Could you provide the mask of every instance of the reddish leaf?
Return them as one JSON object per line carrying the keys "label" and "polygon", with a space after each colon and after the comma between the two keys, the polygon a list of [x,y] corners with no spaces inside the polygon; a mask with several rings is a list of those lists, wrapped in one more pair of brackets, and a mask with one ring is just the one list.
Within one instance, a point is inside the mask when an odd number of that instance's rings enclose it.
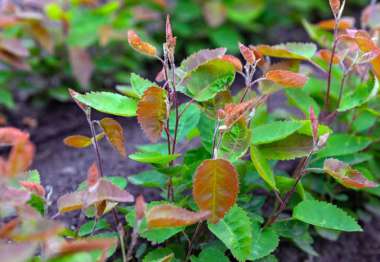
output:
{"label": "reddish leaf", "polygon": [[86,50],[82,48],[76,47],[70,47],[69,50],[69,56],[73,74],[81,86],[85,89],[89,89],[90,80],[94,69],[94,67],[90,56]]}
{"label": "reddish leaf", "polygon": [[262,53],[259,51],[258,50],[255,46],[251,45],[249,47],[253,52],[255,56],[258,66],[263,66],[267,63],[266,62]]}
{"label": "reddish leaf", "polygon": [[353,168],[347,164],[341,161],[334,159],[327,159],[324,163],[324,168],[325,172],[337,180],[337,182],[348,188],[360,189],[363,188],[373,188],[378,186],[378,184],[374,182],[369,180],[365,177],[357,170]]}
{"label": "reddish leaf", "polygon": [[41,185],[40,184],[27,181],[19,181],[20,185],[24,187],[26,189],[32,193],[33,193],[42,197],[44,197],[46,192],[45,191],[44,187]]}
{"label": "reddish leaf", "polygon": [[143,219],[145,215],[146,205],[144,198],[142,195],[139,195],[136,200],[135,205],[136,215],[136,219],[139,221]]}
{"label": "reddish leaf", "polygon": [[340,0],[329,0],[329,3],[332,11],[335,17],[337,17],[339,13],[341,4]]}
{"label": "reddish leaf", "polygon": [[313,139],[314,145],[317,143],[318,137],[318,130],[319,126],[318,117],[316,115],[312,106],[310,106],[309,111],[310,119],[312,130]]}
{"label": "reddish leaf", "polygon": [[266,79],[283,86],[291,88],[300,88],[304,86],[308,80],[306,76],[296,73],[290,71],[282,70],[270,70],[272,71],[268,71],[265,75]]}
{"label": "reddish leaf", "polygon": [[220,59],[227,61],[232,64],[237,72],[242,72],[243,67],[241,62],[237,57],[230,55],[225,55]]}
{"label": "reddish leaf", "polygon": [[194,212],[168,204],[164,204],[162,205],[156,206],[150,209],[147,213],[147,220],[149,228],[156,228],[175,227],[186,226],[191,225],[204,220],[209,216],[210,212],[208,211],[198,212]]}
{"label": "reddish leaf", "polygon": [[0,229],[0,239],[2,239],[9,238],[9,237],[13,231],[20,223],[20,219],[19,218],[15,218],[11,220],[3,225],[2,226]]}
{"label": "reddish leaf", "polygon": [[101,176],[99,171],[97,167],[97,164],[94,162],[90,167],[87,174],[87,184],[89,188],[95,186],[99,180]]}
{"label": "reddish leaf", "polygon": [[102,127],[105,133],[110,142],[114,147],[120,154],[121,156],[126,157],[126,154],[124,138],[124,134],[122,126],[115,120],[111,118],[102,118],[104,119],[100,120],[100,124]]}
{"label": "reddish leaf", "polygon": [[201,50],[193,54],[187,58],[181,63],[181,67],[184,71],[188,73],[196,69],[202,65],[213,60],[220,58],[224,55],[225,55],[226,49],[227,48],[218,48],[216,49],[207,49]]}
{"label": "reddish leaf", "polygon": [[27,141],[19,143],[12,148],[10,155],[8,159],[7,168],[7,176],[9,177],[13,177],[20,174],[20,173],[24,172],[29,168],[32,163],[34,157],[35,149],[34,145],[30,142]]}
{"label": "reddish leaf", "polygon": [[174,51],[176,44],[176,37],[173,36],[172,28],[171,25],[170,21],[170,17],[171,16],[167,15],[166,20],[166,44],[172,56],[174,55]]}
{"label": "reddish leaf", "polygon": [[193,196],[197,205],[201,211],[209,211],[210,215],[209,219],[211,223],[216,223],[223,218],[226,212],[233,206],[236,201],[239,189],[238,174],[233,165],[229,161],[221,159],[215,159],[213,160],[204,160],[196,171],[193,183]]}
{"label": "reddish leaf", "polygon": [[23,142],[29,139],[29,134],[20,130],[16,128],[10,127],[2,127],[4,128],[0,128],[0,145],[15,145],[18,143]]}
{"label": "reddish leaf", "polygon": [[81,135],[75,135],[67,137],[63,141],[65,145],[75,148],[85,148],[91,145],[92,144],[92,140],[89,137]]}
{"label": "reddish leaf", "polygon": [[[326,49],[323,49],[319,51],[318,54],[321,59],[327,63],[330,63],[332,54],[331,51]],[[338,56],[336,55],[334,55],[333,61],[332,59],[333,64],[339,64],[340,60]]]}
{"label": "reddish leaf", "polygon": [[52,37],[46,27],[39,21],[34,21],[30,23],[30,26],[31,32],[34,37],[43,48],[51,54],[52,52],[53,54],[54,46],[54,42]]}
{"label": "reddish leaf", "polygon": [[168,117],[168,105],[166,91],[161,88],[153,86],[146,90],[143,96],[139,102],[137,112],[137,117],[138,121],[144,132],[147,136],[153,143],[158,141],[160,139],[165,122]]}
{"label": "reddish leaf", "polygon": [[251,64],[251,65],[255,63],[256,59],[255,55],[253,50],[252,50],[246,46],[240,43],[239,42],[239,46],[240,52],[247,63]]}
{"label": "reddish leaf", "polygon": [[[351,17],[345,17],[341,18],[338,24],[338,29],[341,30],[346,30],[354,27],[355,23],[355,19]],[[324,20],[318,23],[317,26],[323,29],[328,30],[334,30],[336,23],[335,19],[330,19],[328,20]]]}
{"label": "reddish leaf", "polygon": [[66,242],[59,246],[58,251],[56,255],[65,255],[80,252],[88,252],[96,250],[103,250],[103,251],[107,250],[113,246],[117,245],[117,240],[114,238],[99,238],[97,239],[90,239],[76,240],[68,242]]}
{"label": "reddish leaf", "polygon": [[[230,127],[240,119],[250,113],[255,106],[256,106],[257,102],[257,101],[253,99],[239,104],[227,104],[223,110],[224,114],[224,124],[228,127]],[[219,112],[219,113],[221,117],[221,112]]]}
{"label": "reddish leaf", "polygon": [[150,56],[156,56],[157,54],[156,48],[150,44],[141,40],[141,38],[132,30],[128,30],[128,42],[132,48],[141,53]]}

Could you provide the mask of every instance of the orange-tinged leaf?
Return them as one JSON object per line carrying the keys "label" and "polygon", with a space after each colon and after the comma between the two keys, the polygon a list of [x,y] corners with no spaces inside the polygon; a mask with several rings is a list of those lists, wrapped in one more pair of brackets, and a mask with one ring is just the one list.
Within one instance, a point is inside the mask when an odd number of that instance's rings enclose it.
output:
{"label": "orange-tinged leaf", "polygon": [[378,186],[378,184],[374,182],[369,180],[365,177],[357,170],[353,168],[347,164],[341,161],[334,159],[326,159],[324,163],[324,168],[325,172],[337,180],[337,182],[348,188],[360,189],[365,188],[373,188]]}
{"label": "orange-tinged leaf", "polygon": [[136,219],[139,221],[143,219],[145,215],[146,205],[144,198],[142,195],[139,195],[136,200],[135,205],[136,215]]}
{"label": "orange-tinged leaf", "polygon": [[329,0],[329,3],[332,11],[335,17],[337,17],[339,13],[341,5],[341,4],[340,0]]}
{"label": "orange-tinged leaf", "polygon": [[20,223],[20,219],[19,218],[15,218],[11,220],[3,225],[2,226],[0,229],[0,239],[10,238],[9,237],[9,236],[13,231]]}
{"label": "orange-tinged leaf", "polygon": [[99,180],[101,176],[96,163],[94,162],[90,167],[88,170],[87,177],[87,182],[86,180],[88,187],[90,187],[95,186],[96,184]]}
{"label": "orange-tinged leaf", "polygon": [[201,211],[210,211],[209,221],[212,223],[216,223],[223,218],[227,211],[233,206],[236,201],[239,189],[238,174],[234,166],[229,161],[221,159],[215,159],[211,160],[204,160],[196,171],[193,183],[193,197],[197,205]]}
{"label": "orange-tinged leaf", "polygon": [[75,148],[85,148],[91,145],[92,144],[92,140],[89,137],[81,135],[75,135],[67,137],[63,141],[65,145]]}
{"label": "orange-tinged leaf", "polygon": [[251,64],[251,65],[255,63],[256,59],[254,52],[248,47],[241,43],[239,43],[239,46],[240,52],[247,63]]}
{"label": "orange-tinged leaf", "polygon": [[2,127],[4,128],[0,128],[0,145],[15,145],[18,143],[23,142],[29,139],[29,134],[20,130],[16,128],[10,127]]}
{"label": "orange-tinged leaf", "polygon": [[33,193],[42,197],[44,197],[46,192],[45,191],[44,187],[41,185],[40,184],[27,181],[20,181],[20,185],[22,186],[29,191]]}
{"label": "orange-tinged leaf", "polygon": [[141,38],[137,35],[135,31],[131,30],[128,30],[128,41],[129,45],[137,51],[143,54],[150,56],[156,56],[157,54],[156,48],[150,44],[141,40]]}
{"label": "orange-tinged leaf", "polygon": [[65,255],[73,253],[82,252],[89,252],[95,250],[106,250],[117,244],[117,240],[114,238],[100,238],[96,239],[90,239],[76,240],[68,242],[63,243],[58,249],[58,254],[55,255]]}
{"label": "orange-tinged leaf", "polygon": [[[346,30],[354,27],[355,23],[355,19],[351,17],[344,17],[340,19],[340,20],[337,27],[340,30]],[[336,23],[335,19],[330,19],[328,20],[324,20],[318,23],[317,26],[323,29],[328,30],[334,30]]]}
{"label": "orange-tinged leaf", "polygon": [[103,215],[107,207],[107,201],[103,200],[104,201],[101,201],[95,204],[96,208],[96,216],[99,217]]}
{"label": "orange-tinged leaf", "polygon": [[124,134],[122,126],[115,120],[111,118],[102,118],[104,119],[100,120],[100,124],[104,130],[105,134],[114,148],[118,151],[121,156],[126,157],[126,152],[124,143]]}
{"label": "orange-tinged leaf", "polygon": [[[323,49],[319,51],[318,54],[321,59],[327,63],[330,63],[332,54],[331,51],[326,49]],[[332,59],[333,64],[339,64],[340,60],[338,56],[336,55],[334,55],[333,61]]]}
{"label": "orange-tinged leaf", "polygon": [[[224,114],[224,124],[228,127],[230,127],[240,119],[244,117],[251,112],[254,107],[256,106],[257,102],[257,101],[253,99],[246,102],[244,102],[237,104],[229,104],[225,105],[223,112]],[[221,114],[221,112],[218,113]]]}
{"label": "orange-tinged leaf", "polygon": [[146,217],[147,215],[148,228],[156,228],[175,227],[186,226],[191,225],[204,220],[209,216],[210,212],[208,211],[198,212],[194,212],[169,204],[162,204],[164,205],[155,206],[148,211]]}
{"label": "orange-tinged leaf", "polygon": [[61,214],[68,212],[69,212],[82,209],[84,206],[83,199],[85,195],[85,191],[76,191],[78,192],[74,192],[66,194],[62,196],[57,200],[57,204],[58,210]]}
{"label": "orange-tinged leaf", "polygon": [[34,156],[35,151],[35,147],[31,142],[27,140],[27,141],[16,144],[12,149],[7,163],[7,176],[9,177],[13,177],[23,172],[27,171],[27,170],[30,166],[32,163]]}
{"label": "orange-tinged leaf", "polygon": [[221,59],[226,61],[232,64],[237,72],[242,72],[243,67],[241,62],[237,57],[230,55],[223,55]]}
{"label": "orange-tinged leaf", "polygon": [[308,80],[309,79],[305,76],[300,74],[285,70],[270,70],[272,71],[268,71],[265,75],[266,79],[276,83],[277,84],[282,85],[286,87],[293,88],[300,88],[304,86]]}
{"label": "orange-tinged leaf", "polygon": [[52,53],[53,53],[54,46],[54,42],[52,37],[46,27],[39,21],[38,22],[36,21],[37,22],[32,22],[30,26],[31,32],[32,33],[34,37],[43,48],[51,54]]}
{"label": "orange-tinged leaf", "polygon": [[138,121],[144,132],[151,142],[156,142],[160,139],[162,131],[164,127],[165,122],[168,117],[168,108],[167,95],[165,90],[158,87],[152,86],[144,92],[144,94],[138,104],[137,115]]}

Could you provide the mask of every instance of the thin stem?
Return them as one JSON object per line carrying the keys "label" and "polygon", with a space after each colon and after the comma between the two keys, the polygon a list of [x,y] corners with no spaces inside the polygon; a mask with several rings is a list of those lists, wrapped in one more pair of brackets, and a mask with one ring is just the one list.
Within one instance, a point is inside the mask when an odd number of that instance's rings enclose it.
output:
{"label": "thin stem", "polygon": [[190,106],[195,100],[193,99],[191,99],[186,105],[184,109],[183,108],[182,112],[179,113],[179,118],[180,120],[182,116]]}
{"label": "thin stem", "polygon": [[338,28],[340,20],[341,19],[337,18],[335,19],[334,32],[334,40],[333,44],[332,51],[329,63],[328,75],[327,86],[325,101],[325,105],[324,106],[326,111],[328,111],[329,106],[329,102],[331,89],[332,77],[332,73],[333,63],[336,51],[338,40],[337,33],[338,35]]}
{"label": "thin stem", "polygon": [[265,227],[267,227],[271,225],[277,220],[279,216],[287,206],[288,203],[295,191],[298,184],[305,173],[305,169],[308,163],[311,156],[312,152],[310,152],[309,155],[301,160],[296,168],[294,176],[296,180],[290,191],[288,191],[284,198],[277,209],[274,214],[270,216],[264,226]]}
{"label": "thin stem", "polygon": [[339,95],[336,109],[337,110],[339,109],[343,94],[344,86],[347,78],[349,74],[347,73],[345,73],[342,78],[340,85]]}
{"label": "thin stem", "polygon": [[137,242],[138,236],[137,227],[138,229],[138,224],[136,224],[134,228],[132,233],[131,240],[130,244],[128,248],[126,261],[131,261],[133,257],[132,255],[133,251],[134,248]]}
{"label": "thin stem", "polygon": [[122,255],[122,259],[124,259],[121,261],[126,262],[127,260],[127,256],[125,250],[124,232],[124,228],[123,230],[121,223],[120,226],[118,228],[119,238],[120,242],[120,246]]}
{"label": "thin stem", "polygon": [[261,81],[266,80],[266,78],[264,77],[260,77],[262,78],[259,78],[255,80],[254,81],[249,83],[244,91],[244,93],[241,99],[240,98],[240,102],[243,102],[245,97],[247,94],[249,89],[253,86]]}
{"label": "thin stem", "polygon": [[86,111],[86,118],[90,127],[91,133],[92,134],[93,146],[96,156],[96,161],[100,176],[103,176],[103,170],[101,161],[100,152],[97,139],[96,138],[96,133],[93,121],[91,119],[91,114],[89,110],[87,113]]}
{"label": "thin stem", "polygon": [[193,235],[189,243],[187,255],[186,256],[185,261],[188,261],[192,252],[193,246],[193,244],[196,239],[197,235],[199,232],[202,222],[199,222],[197,225],[197,226]]}

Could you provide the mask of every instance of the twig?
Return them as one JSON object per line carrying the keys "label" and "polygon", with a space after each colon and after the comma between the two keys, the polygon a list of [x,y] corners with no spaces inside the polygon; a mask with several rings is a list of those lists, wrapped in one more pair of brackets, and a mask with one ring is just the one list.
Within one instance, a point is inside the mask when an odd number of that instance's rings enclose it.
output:
{"label": "twig", "polygon": [[188,261],[190,257],[193,247],[193,243],[195,242],[196,238],[201,226],[202,222],[199,222],[197,225],[197,226],[193,235],[189,243],[188,250],[185,260],[186,261]]}

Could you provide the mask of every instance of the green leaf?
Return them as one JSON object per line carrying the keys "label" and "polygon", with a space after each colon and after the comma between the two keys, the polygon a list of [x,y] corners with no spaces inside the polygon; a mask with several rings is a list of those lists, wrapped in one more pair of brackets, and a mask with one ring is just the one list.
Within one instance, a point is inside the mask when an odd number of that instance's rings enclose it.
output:
{"label": "green leaf", "polygon": [[216,224],[208,223],[208,227],[212,233],[220,239],[230,250],[233,255],[238,261],[244,261],[250,256],[253,240],[251,222],[246,212],[241,208],[236,205],[230,209],[223,219]]}
{"label": "green leaf", "polygon": [[228,26],[221,26],[217,28],[213,28],[209,34],[210,39],[215,45],[216,46],[222,46],[227,48],[230,53],[237,53],[239,50],[237,43],[238,43],[242,41],[242,37],[234,27]]}
{"label": "green leaf", "polygon": [[0,91],[0,105],[4,105],[5,107],[9,109],[13,109],[15,107],[15,103],[13,97],[13,96],[10,90],[1,88]]}
{"label": "green leaf", "polygon": [[29,171],[26,177],[27,178],[26,181],[35,183],[40,184],[41,184],[40,175],[38,171],[36,170],[31,170],[33,171]]}
{"label": "green leaf", "polygon": [[266,159],[277,160],[290,160],[301,157],[307,156],[313,149],[313,142],[311,137],[303,135],[297,134],[293,134],[285,139],[275,142],[259,146],[261,152]]}
{"label": "green leaf", "polygon": [[209,100],[216,96],[220,92],[227,90],[234,80],[235,74],[234,68],[232,64],[223,60],[217,59],[209,62],[201,66],[189,75],[186,79],[184,83],[185,93],[196,101],[201,102]]}
{"label": "green leaf", "polygon": [[250,152],[252,161],[258,173],[263,180],[274,190],[278,191],[272,169],[267,161],[262,154],[259,148],[253,145],[251,145],[251,147]]}
{"label": "green leaf", "polygon": [[277,247],[279,243],[279,237],[276,232],[272,229],[271,228],[261,229],[260,228],[258,223],[253,223],[253,242],[250,256],[247,258],[250,260],[256,260],[264,257],[268,255],[274,251]]}
{"label": "green leaf", "polygon": [[139,97],[142,97],[145,90],[152,86],[156,86],[156,84],[146,79],[145,79],[138,75],[134,73],[132,73],[130,77],[131,88],[136,92]]}
{"label": "green leaf", "polygon": [[324,30],[316,26],[311,24],[305,20],[302,20],[302,23],[307,32],[312,40],[316,41],[317,43],[326,48],[331,48],[332,44],[334,40],[334,37],[332,33]]}
{"label": "green leaf", "polygon": [[203,249],[202,250],[198,257],[192,256],[191,258],[191,262],[229,262],[230,260],[225,256],[224,252],[223,252],[215,247],[210,246],[212,247],[207,247]]}
{"label": "green leaf", "polygon": [[379,90],[379,82],[376,77],[373,79],[371,79],[365,83],[362,84],[358,86],[353,90],[343,95],[343,100],[342,98],[341,104],[338,110],[340,112],[344,112],[362,105],[370,100],[376,96]]}
{"label": "green leaf", "polygon": [[222,141],[218,151],[218,157],[223,158],[232,162],[236,161],[240,158],[245,155],[249,147],[251,138],[251,131],[247,125],[246,121],[243,119],[235,123],[227,132],[223,134]]}
{"label": "green leaf", "polygon": [[[200,117],[201,112],[200,110],[196,105],[192,104],[187,107],[188,106],[186,105],[188,104],[183,104],[178,108],[179,112],[183,112],[184,109],[187,108],[186,110],[182,115],[178,124],[177,135],[177,141],[179,142],[185,139],[189,132],[193,130],[193,129],[197,127]],[[172,137],[174,137],[175,122],[176,120],[175,111],[171,111],[169,119],[170,125],[170,132]],[[163,134],[164,138],[165,137],[167,136]]]}
{"label": "green leaf", "polygon": [[[299,120],[300,123],[304,123],[303,124],[301,128],[297,130],[297,133],[309,136],[312,136],[313,131],[312,130],[311,121],[309,120]],[[328,126],[321,124],[319,124],[318,129],[318,136],[320,136],[329,133],[331,134],[333,132]]]}
{"label": "green leaf", "polygon": [[167,164],[176,159],[181,155],[179,154],[162,154],[158,152],[137,152],[132,154],[131,155],[130,153],[129,158],[137,162],[144,163],[155,164],[159,164],[163,165]]}
{"label": "green leaf", "polygon": [[201,142],[204,148],[209,152],[211,152],[212,142],[214,132],[216,124],[216,121],[212,119],[211,119],[204,114],[201,114],[200,120],[198,124],[198,128],[200,131]]}
{"label": "green leaf", "polygon": [[164,188],[165,185],[167,181],[167,177],[163,174],[154,170],[148,170],[150,171],[145,171],[135,175],[129,176],[128,179],[129,182],[135,185],[146,187],[149,187]]}
{"label": "green leaf", "polygon": [[143,258],[143,262],[163,262],[170,261],[172,260],[167,260],[169,256],[170,257],[174,258],[174,253],[171,249],[167,248],[159,248],[151,251]]}
{"label": "green leaf", "polygon": [[84,104],[101,112],[106,113],[113,115],[123,116],[127,117],[136,116],[137,104],[135,100],[119,94],[108,92],[91,92],[81,95],[76,95],[75,99]]}
{"label": "green leaf", "polygon": [[354,136],[346,134],[332,134],[329,138],[326,145],[322,150],[318,152],[316,156],[320,158],[335,156],[347,155],[355,153],[361,151],[370,145],[373,141],[369,138],[360,136]]}
{"label": "green leaf", "polygon": [[325,202],[314,200],[304,200],[295,207],[293,211],[293,217],[299,220],[312,225],[330,229],[352,232],[357,231],[362,231],[362,229],[358,223],[350,216],[346,212],[332,204]]}
{"label": "green leaf", "polygon": [[[296,180],[294,178],[290,177],[280,176],[276,176],[275,178],[276,184],[279,190],[282,194],[290,191],[295,183]],[[301,199],[305,199],[305,191],[303,186],[302,183],[298,183],[296,187],[296,191],[301,198]]]}
{"label": "green leaf", "polygon": [[119,187],[121,189],[125,189],[127,185],[127,179],[125,177],[117,176],[104,176],[104,179]]}
{"label": "green leaf", "polygon": [[77,253],[69,255],[66,255],[49,259],[48,262],[92,262],[94,261],[93,258],[90,253],[80,252]]}
{"label": "green leaf", "polygon": [[[92,220],[82,225],[79,230],[78,235],[78,236],[83,237],[91,234],[93,230],[95,232],[99,230],[106,229],[110,228],[110,226],[106,219],[102,218],[97,221],[96,226],[95,225],[95,220]],[[95,226],[95,228],[93,227]]]}
{"label": "green leaf", "polygon": [[[141,223],[138,229],[138,232],[140,236],[152,242],[153,243],[159,244],[165,241],[180,232],[184,230],[184,227],[162,228],[148,229],[146,218],[144,218],[141,222]],[[127,221],[129,226],[133,227],[136,223],[136,213],[134,209],[132,210],[134,211],[129,212],[126,217],[126,221]],[[148,209],[153,207],[154,206],[159,205],[165,203],[163,202],[150,202],[148,205]]]}
{"label": "green leaf", "polygon": [[303,123],[296,121],[276,121],[274,122],[257,126],[258,127],[254,126],[252,132],[252,139],[251,141],[253,145],[257,145],[270,143],[276,141],[281,140],[289,136],[294,133],[303,126]]}
{"label": "green leaf", "polygon": [[300,89],[285,89],[285,93],[287,96],[290,103],[302,111],[306,117],[307,118],[309,118],[309,108],[311,107],[313,108],[316,115],[319,115],[320,110],[318,105],[316,101],[307,93],[304,90]]}

